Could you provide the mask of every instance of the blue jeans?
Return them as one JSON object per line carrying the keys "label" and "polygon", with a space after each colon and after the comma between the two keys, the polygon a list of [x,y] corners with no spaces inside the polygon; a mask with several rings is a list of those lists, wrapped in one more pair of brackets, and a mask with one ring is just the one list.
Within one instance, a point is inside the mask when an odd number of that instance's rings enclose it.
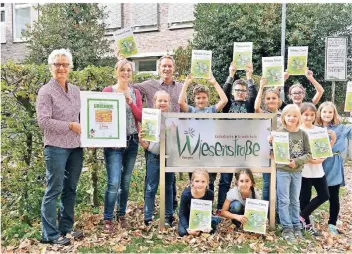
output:
{"label": "blue jeans", "polygon": [[270,197],[269,194],[270,196],[270,180],[271,174],[269,173],[263,173],[262,175],[263,181],[262,198],[264,200],[269,201]]}
{"label": "blue jeans", "polygon": [[[47,241],[51,241],[57,239],[62,234],[71,232],[74,221],[74,207],[76,196],[76,190],[81,172],[83,161],[83,148],[63,148],[51,146],[46,146],[44,151],[46,166],[46,188],[41,207],[42,235],[42,240]],[[58,227],[56,221],[56,212],[57,198],[61,194],[60,206],[58,218]]]}
{"label": "blue jeans", "polygon": [[219,210],[222,209],[223,204],[226,198],[227,192],[229,191],[233,177],[233,173],[221,173],[220,176],[219,186],[218,195],[217,209]]}
{"label": "blue jeans", "polygon": [[[229,208],[229,212],[233,214],[242,215],[244,215],[244,207],[241,202],[237,200],[233,200],[230,204]],[[238,221],[234,219],[232,219],[232,221],[235,225],[239,227],[241,226],[241,222]]]}
{"label": "blue jeans", "polygon": [[[144,213],[144,220],[151,220],[154,212],[154,208],[155,196],[157,192],[159,184],[160,176],[160,160],[159,156],[147,151],[146,178]],[[173,183],[174,173],[165,173],[165,216],[173,216]]]}
{"label": "blue jeans", "polygon": [[134,134],[127,137],[127,147],[119,148],[104,148],[104,153],[105,163],[107,171],[107,187],[105,192],[104,211],[104,220],[112,220],[116,202],[118,208],[117,213],[118,216],[124,216],[126,209],[128,197],[130,180],[134,166],[138,151],[138,135]]}
{"label": "blue jeans", "polygon": [[300,214],[300,207],[299,198],[301,186],[301,172],[287,172],[277,171],[277,186],[278,206],[280,221],[283,228],[301,227],[299,219]]}

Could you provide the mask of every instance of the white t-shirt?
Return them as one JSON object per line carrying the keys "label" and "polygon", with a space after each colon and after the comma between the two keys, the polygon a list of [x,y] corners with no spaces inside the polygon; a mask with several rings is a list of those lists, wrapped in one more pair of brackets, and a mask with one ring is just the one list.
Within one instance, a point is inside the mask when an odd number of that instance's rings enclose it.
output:
{"label": "white t-shirt", "polygon": [[[243,199],[237,185],[234,188],[230,190],[227,194],[226,199],[230,201],[230,203],[235,200],[238,200],[245,207],[246,199],[243,200]],[[256,199],[260,199],[260,198],[257,192],[255,190],[255,197],[252,196],[252,194],[251,192],[249,198]]]}
{"label": "white t-shirt", "polygon": [[[306,163],[308,164],[304,164],[304,166],[302,170],[302,177],[309,178],[320,178],[324,176],[325,174],[323,168],[322,163],[318,164]],[[302,127],[299,127],[303,130],[317,130],[322,128],[314,125],[312,129],[306,129]]]}

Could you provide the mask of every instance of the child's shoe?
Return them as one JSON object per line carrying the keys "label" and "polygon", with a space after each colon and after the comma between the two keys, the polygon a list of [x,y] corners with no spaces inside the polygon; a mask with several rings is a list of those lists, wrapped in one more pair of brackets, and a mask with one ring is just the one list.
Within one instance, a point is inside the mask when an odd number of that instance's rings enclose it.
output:
{"label": "child's shoe", "polygon": [[305,231],[313,236],[318,236],[321,234],[312,226],[314,225],[309,224],[305,226]]}
{"label": "child's shoe", "polygon": [[173,220],[174,220],[172,215],[170,216],[166,216],[165,219],[165,227],[172,227],[172,224]]}
{"label": "child's shoe", "polygon": [[301,227],[294,227],[293,230],[294,236],[300,240],[303,240],[304,238],[302,234]]}
{"label": "child's shoe", "polygon": [[151,225],[152,224],[152,220],[150,219],[146,220],[144,220],[145,227],[146,225],[147,227]]}
{"label": "child's shoe", "polygon": [[334,235],[335,235],[335,236],[339,234],[339,233],[336,228],[336,226],[332,224],[328,224],[328,231]]}
{"label": "child's shoe", "polygon": [[282,236],[284,240],[285,240],[292,243],[297,243],[297,241],[293,232],[293,229],[291,228],[284,228],[282,232]]}

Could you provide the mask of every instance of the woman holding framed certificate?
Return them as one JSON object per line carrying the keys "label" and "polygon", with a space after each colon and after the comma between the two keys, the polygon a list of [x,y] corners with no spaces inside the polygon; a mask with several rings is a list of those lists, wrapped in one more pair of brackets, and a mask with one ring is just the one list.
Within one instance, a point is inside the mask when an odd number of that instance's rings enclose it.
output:
{"label": "woman holding framed certificate", "polygon": [[130,181],[136,158],[138,151],[138,146],[139,142],[138,137],[138,122],[141,122],[142,114],[142,97],[138,90],[129,86],[132,76],[132,63],[125,59],[122,59],[116,63],[115,67],[117,83],[115,85],[103,88],[103,92],[107,92],[124,93],[126,100],[126,122],[127,146],[125,147],[104,148],[104,155],[107,172],[107,187],[105,192],[104,213],[104,225],[103,229],[105,233],[111,234],[115,232],[115,228],[113,222],[112,222],[115,205],[117,202],[117,219],[120,223],[121,227],[124,228],[127,226],[125,216],[129,190]]}

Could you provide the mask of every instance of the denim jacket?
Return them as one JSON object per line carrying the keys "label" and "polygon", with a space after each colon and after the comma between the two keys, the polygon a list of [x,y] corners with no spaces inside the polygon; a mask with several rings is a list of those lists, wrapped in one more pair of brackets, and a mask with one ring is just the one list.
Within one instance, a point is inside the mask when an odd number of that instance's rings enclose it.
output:
{"label": "denim jacket", "polygon": [[329,130],[333,130],[336,134],[336,141],[333,147],[332,146],[333,157],[329,157],[323,161],[323,167],[327,180],[328,186],[344,185],[344,173],[343,160],[341,154],[346,148],[345,142],[347,138],[352,140],[352,126],[348,126],[343,124],[336,125],[330,125],[326,128]]}

